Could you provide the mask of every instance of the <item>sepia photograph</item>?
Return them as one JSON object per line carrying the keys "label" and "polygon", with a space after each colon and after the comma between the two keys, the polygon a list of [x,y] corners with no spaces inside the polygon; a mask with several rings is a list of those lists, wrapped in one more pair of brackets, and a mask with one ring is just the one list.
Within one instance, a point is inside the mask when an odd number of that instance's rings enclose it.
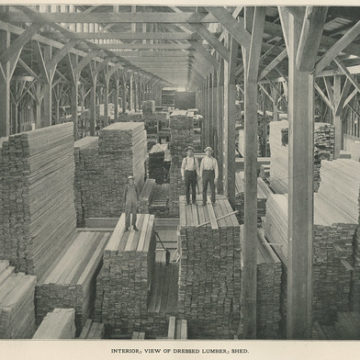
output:
{"label": "sepia photograph", "polygon": [[271,359],[262,346],[299,349],[292,352],[300,354],[305,345],[324,353],[341,341],[358,347],[350,356],[360,352],[360,6],[270,3],[172,2],[123,2],[113,3],[0,3],[0,357],[14,359],[26,347],[37,353],[44,346],[84,346],[91,357],[97,351],[110,358],[153,359],[256,359]]}

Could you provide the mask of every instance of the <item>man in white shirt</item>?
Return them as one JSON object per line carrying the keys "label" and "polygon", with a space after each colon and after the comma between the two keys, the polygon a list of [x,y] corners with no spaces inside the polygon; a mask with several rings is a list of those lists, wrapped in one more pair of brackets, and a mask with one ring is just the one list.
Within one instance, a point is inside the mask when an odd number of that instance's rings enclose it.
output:
{"label": "man in white shirt", "polygon": [[207,147],[205,150],[206,156],[202,159],[200,167],[200,177],[202,178],[203,192],[203,205],[206,205],[207,199],[207,187],[210,182],[211,196],[211,200],[214,205],[215,201],[215,184],[217,184],[218,176],[218,164],[216,159],[212,156],[212,152],[213,152],[211,147]]}
{"label": "man in white shirt", "polygon": [[196,205],[196,195],[197,175],[199,172],[199,168],[197,160],[194,156],[193,148],[190,145],[187,149],[187,156],[183,159],[181,169],[182,180],[185,181],[186,201],[188,206],[190,203],[190,186],[192,193],[192,203]]}

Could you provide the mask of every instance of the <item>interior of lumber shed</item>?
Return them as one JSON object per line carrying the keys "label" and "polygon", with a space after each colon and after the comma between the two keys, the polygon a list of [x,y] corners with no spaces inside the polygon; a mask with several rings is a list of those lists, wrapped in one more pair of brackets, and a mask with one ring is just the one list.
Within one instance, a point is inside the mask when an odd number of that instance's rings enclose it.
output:
{"label": "interior of lumber shed", "polygon": [[360,340],[360,7],[316,6],[241,6],[108,5],[0,5],[0,339],[210,339],[217,340],[266,339]]}

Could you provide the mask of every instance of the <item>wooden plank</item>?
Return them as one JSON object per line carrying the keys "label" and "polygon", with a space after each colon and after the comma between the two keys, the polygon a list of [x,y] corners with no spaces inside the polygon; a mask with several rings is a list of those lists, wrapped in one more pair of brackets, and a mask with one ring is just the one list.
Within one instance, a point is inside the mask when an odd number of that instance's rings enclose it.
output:
{"label": "wooden plank", "polygon": [[299,47],[297,51],[296,60],[296,64],[297,68],[301,71],[306,71],[311,72],[314,68],[322,36],[324,26],[326,19],[328,7],[323,7],[307,6],[306,9],[301,32],[300,39]]}
{"label": "wooden plank", "polygon": [[347,47],[357,38],[360,33],[360,20],[355,25],[344,34],[343,37],[336,41],[327,51],[317,63],[315,67],[315,73],[318,74],[324,69]]}
{"label": "wooden plank", "polygon": [[315,89],[321,97],[331,110],[333,110],[333,105],[324,93],[317,83],[315,81],[314,86]]}
{"label": "wooden plank", "polygon": [[127,43],[116,43],[112,44],[103,44],[98,46],[103,49],[107,49],[111,50],[116,53],[119,50],[130,49],[137,50],[155,49],[156,50],[177,50],[190,49],[191,47],[191,43],[186,44],[180,43],[164,43],[154,44],[146,43],[148,44],[134,43],[129,44]]}
{"label": "wooden plank", "polygon": [[281,53],[272,60],[261,72],[259,76],[259,80],[263,79],[266,76],[276,67],[287,57],[287,51],[285,48]]}
{"label": "wooden plank", "polygon": [[73,38],[80,39],[91,39],[130,40],[191,40],[194,36],[190,33],[191,34],[180,32],[126,32],[118,32],[113,31],[109,32],[78,32],[74,33]]}
{"label": "wooden plank", "polygon": [[334,61],[338,66],[341,71],[347,78],[357,90],[359,93],[360,91],[360,85],[354,76],[349,71],[340,59],[335,57],[334,60]]}

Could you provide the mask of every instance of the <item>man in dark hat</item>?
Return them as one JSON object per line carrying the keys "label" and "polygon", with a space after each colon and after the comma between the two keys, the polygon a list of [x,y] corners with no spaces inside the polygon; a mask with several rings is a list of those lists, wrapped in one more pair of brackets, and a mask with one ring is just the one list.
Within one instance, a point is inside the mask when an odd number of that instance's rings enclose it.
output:
{"label": "man in dark hat", "polygon": [[215,185],[218,179],[218,164],[216,159],[212,155],[213,152],[211,147],[207,147],[205,150],[205,155],[201,162],[200,167],[200,177],[202,178],[203,194],[203,205],[206,205],[207,199],[207,187],[210,182],[211,194],[211,200],[214,205],[215,201]]}
{"label": "man in dark hat", "polygon": [[183,159],[181,169],[182,179],[185,183],[186,199],[187,205],[190,205],[190,186],[192,193],[192,204],[196,204],[196,194],[197,176],[199,172],[198,162],[194,155],[194,150],[190,145],[187,149],[187,156]]}
{"label": "man in dark hat", "polygon": [[137,213],[138,193],[134,180],[134,179],[133,175],[128,177],[128,182],[125,187],[124,191],[125,213],[125,231],[129,231],[130,221],[130,215],[132,215],[132,224],[135,231],[139,231],[138,230],[136,226]]}

